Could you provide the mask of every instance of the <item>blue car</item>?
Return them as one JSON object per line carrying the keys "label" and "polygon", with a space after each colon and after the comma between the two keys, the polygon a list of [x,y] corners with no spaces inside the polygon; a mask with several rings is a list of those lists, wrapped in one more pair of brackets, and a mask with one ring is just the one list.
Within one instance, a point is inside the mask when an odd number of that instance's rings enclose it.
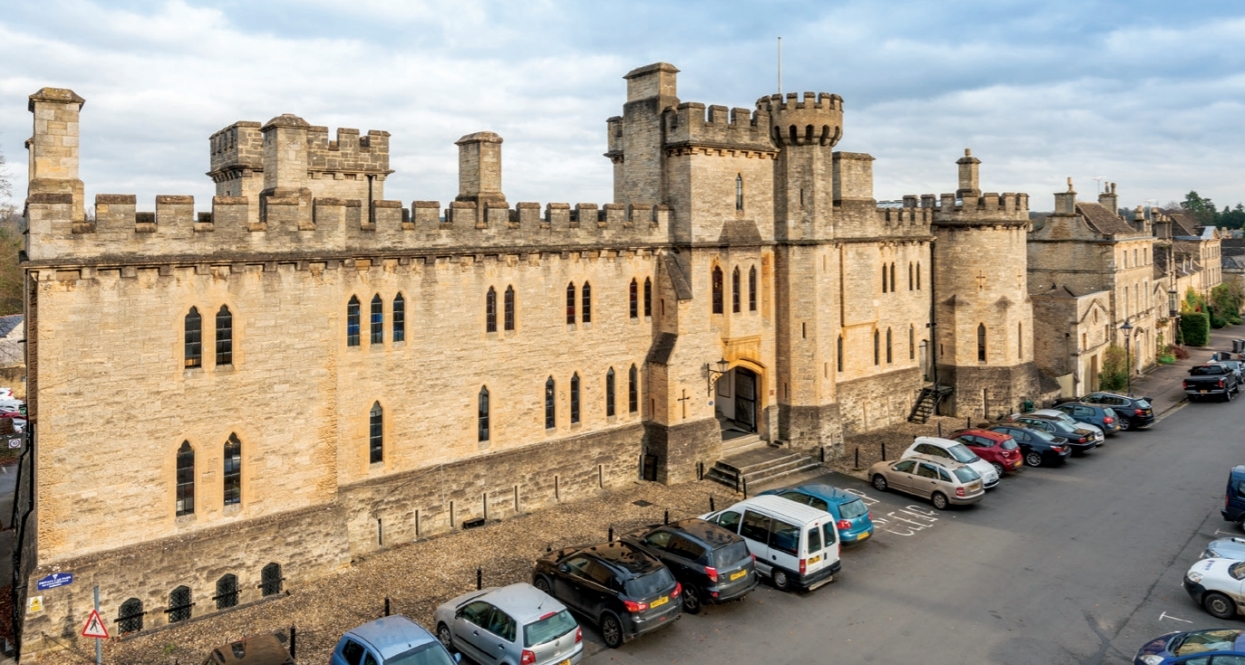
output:
{"label": "blue car", "polygon": [[829,513],[836,519],[836,529],[843,544],[850,544],[866,540],[873,535],[874,527],[870,512],[860,497],[826,484],[810,484],[801,486],[765,491],[761,495],[776,495]]}
{"label": "blue car", "polygon": [[459,657],[453,657],[435,636],[405,616],[393,615],[372,621],[348,631],[341,639],[333,651],[330,661],[331,665],[361,665],[365,664],[386,665],[455,665]]}
{"label": "blue car", "polygon": [[1245,631],[1234,629],[1213,629],[1197,631],[1170,633],[1154,639],[1142,646],[1134,658],[1134,665],[1235,665],[1245,662]]}
{"label": "blue car", "polygon": [[1224,520],[1245,526],[1245,465],[1239,465],[1231,469],[1226,491],[1224,505],[1221,511]]}

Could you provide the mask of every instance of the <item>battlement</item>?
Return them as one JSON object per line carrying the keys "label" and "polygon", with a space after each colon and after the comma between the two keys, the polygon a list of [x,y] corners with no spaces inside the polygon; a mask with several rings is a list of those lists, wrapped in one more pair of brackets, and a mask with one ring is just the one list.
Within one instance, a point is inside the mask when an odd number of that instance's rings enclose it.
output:
{"label": "battlement", "polygon": [[[769,128],[770,120],[768,112],[743,108],[729,109],[725,106],[715,105],[708,106],[695,102],[685,102],[672,109],[667,109],[663,118],[665,125],[667,147],[694,146],[768,152],[774,152],[775,148],[769,139]],[[616,129],[611,122],[611,130]]]}
{"label": "battlement", "polygon": [[904,195],[903,200],[903,209],[930,210],[933,214],[933,223],[941,225],[1027,225],[1029,221],[1029,195],[1022,193],[985,193],[980,196],[965,195],[958,199],[954,193],[944,193],[938,196],[932,194],[918,195]]}
{"label": "battlement", "polygon": [[211,212],[196,212],[193,197],[160,195],[155,198],[154,213],[138,211],[134,195],[97,194],[94,221],[74,222],[70,215],[73,199],[70,194],[40,194],[28,201],[30,260],[55,264],[71,264],[195,257],[197,261],[244,260],[249,257],[316,256],[374,253],[498,250],[515,251],[562,250],[654,245],[668,241],[671,212],[665,205],[571,204],[520,202],[512,208],[490,202],[452,201],[446,209],[437,201],[413,201],[408,209],[400,201],[351,199],[318,197],[308,203],[297,197],[267,199],[264,219],[257,220],[247,196],[213,196]]}
{"label": "battlement", "polygon": [[384,176],[392,172],[389,168],[389,132],[370,130],[363,136],[358,129],[338,128],[335,140],[329,140],[329,127],[309,125],[296,116],[287,115],[272,119],[265,125],[251,121],[238,121],[216,132],[209,137],[211,170],[208,174],[216,182],[264,171],[264,132],[274,127],[293,127],[306,132],[307,168],[309,176],[314,178],[319,174],[330,174],[353,179],[361,175]]}
{"label": "battlement", "polygon": [[757,111],[767,113],[771,120],[771,140],[779,146],[794,146],[815,145],[832,148],[842,137],[843,100],[838,94],[804,92],[802,96],[797,93],[788,93],[785,97],[777,94],[757,99]]}

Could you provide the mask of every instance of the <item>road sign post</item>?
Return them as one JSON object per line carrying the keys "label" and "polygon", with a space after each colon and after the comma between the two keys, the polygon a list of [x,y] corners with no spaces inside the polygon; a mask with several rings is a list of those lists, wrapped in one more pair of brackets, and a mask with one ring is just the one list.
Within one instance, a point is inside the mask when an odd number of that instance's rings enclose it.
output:
{"label": "road sign post", "polygon": [[84,627],[81,634],[83,637],[95,639],[96,665],[102,665],[102,644],[100,640],[105,639],[109,637],[105,624],[99,614],[99,586],[94,586],[94,608],[90,614]]}

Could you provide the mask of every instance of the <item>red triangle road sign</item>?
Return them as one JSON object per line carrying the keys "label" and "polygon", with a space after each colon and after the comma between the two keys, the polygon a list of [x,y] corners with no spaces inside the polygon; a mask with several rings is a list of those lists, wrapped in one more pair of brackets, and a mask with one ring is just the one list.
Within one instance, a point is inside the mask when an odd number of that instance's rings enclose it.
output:
{"label": "red triangle road sign", "polygon": [[106,627],[97,610],[92,609],[81,635],[87,638],[107,639],[109,636]]}

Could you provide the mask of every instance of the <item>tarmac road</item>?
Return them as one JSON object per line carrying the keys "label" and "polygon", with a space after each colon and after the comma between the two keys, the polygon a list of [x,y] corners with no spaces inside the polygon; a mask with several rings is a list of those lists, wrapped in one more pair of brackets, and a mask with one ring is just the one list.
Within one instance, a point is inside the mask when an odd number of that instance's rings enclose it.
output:
{"label": "tarmac road", "polygon": [[832,474],[826,481],[867,495],[874,517],[887,520],[874,539],[843,552],[843,570],[837,581],[810,594],[781,593],[763,585],[746,600],[682,618],[676,625],[609,651],[592,644],[586,663],[880,663],[1049,665],[1130,663],[1137,648],[1150,637],[1172,631],[1223,626],[1245,627],[1245,620],[1218,621],[1193,604],[1178,584],[1208,540],[1241,530],[1222,521],[1219,512],[1230,466],[1245,462],[1241,423],[1245,415],[1245,398],[1231,403],[1193,403],[1169,414],[1148,431],[1122,433],[1085,457],[1072,458],[1064,468],[1028,468],[1005,480],[978,505],[939,513],[925,501],[896,494],[880,494],[857,480]]}

